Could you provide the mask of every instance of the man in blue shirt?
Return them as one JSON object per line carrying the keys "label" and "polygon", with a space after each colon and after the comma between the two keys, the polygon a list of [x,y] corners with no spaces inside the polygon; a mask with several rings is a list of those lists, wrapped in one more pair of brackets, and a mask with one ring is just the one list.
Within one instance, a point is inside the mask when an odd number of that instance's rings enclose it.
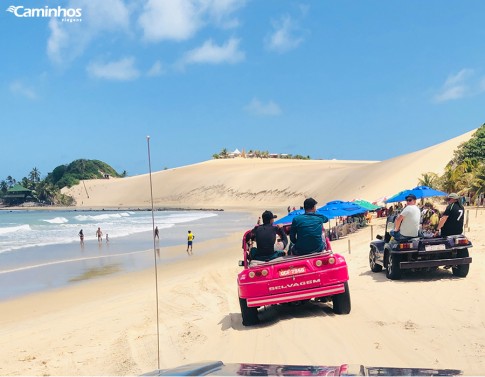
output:
{"label": "man in blue shirt", "polygon": [[307,198],[304,202],[304,207],[305,213],[297,216],[293,219],[290,232],[290,240],[294,245],[292,251],[293,255],[305,255],[322,251],[325,247],[325,242],[322,237],[323,224],[329,221],[325,215],[315,213],[317,201],[312,198]]}

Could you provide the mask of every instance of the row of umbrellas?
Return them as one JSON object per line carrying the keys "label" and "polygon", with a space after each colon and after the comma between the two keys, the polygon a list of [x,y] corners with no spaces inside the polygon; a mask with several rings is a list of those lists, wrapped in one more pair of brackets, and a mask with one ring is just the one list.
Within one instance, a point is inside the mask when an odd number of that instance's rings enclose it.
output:
{"label": "row of umbrellas", "polygon": [[[340,217],[350,216],[378,209],[381,207],[364,200],[356,200],[352,202],[336,200],[327,203],[327,204],[321,207],[317,208],[317,213],[324,215],[329,219]],[[384,203],[388,203],[404,201],[409,194],[414,194],[417,199],[436,196],[446,196],[447,194],[441,191],[425,186],[419,186],[408,190],[404,190],[389,198]],[[275,224],[286,224],[291,223],[294,217],[304,213],[303,209],[292,211],[286,216],[275,221]]]}
{"label": "row of umbrellas", "polygon": [[[316,213],[321,214],[325,216],[329,219],[333,219],[337,217],[351,216],[356,214],[360,214],[368,211],[368,209],[363,207],[358,204],[354,202],[347,202],[336,200],[337,201],[332,201],[321,207],[317,208]],[[284,224],[291,223],[294,217],[304,213],[303,209],[295,210],[291,212],[286,216],[282,218],[275,221],[275,224]]]}

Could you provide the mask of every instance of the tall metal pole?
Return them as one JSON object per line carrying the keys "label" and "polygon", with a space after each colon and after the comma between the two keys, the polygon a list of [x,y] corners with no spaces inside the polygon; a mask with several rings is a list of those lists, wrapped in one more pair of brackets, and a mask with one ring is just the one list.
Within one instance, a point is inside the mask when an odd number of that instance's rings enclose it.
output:
{"label": "tall metal pole", "polygon": [[156,305],[156,313],[157,335],[157,369],[160,369],[160,341],[159,322],[159,318],[158,281],[157,261],[156,256],[156,251],[155,238],[154,234],[155,232],[154,209],[153,198],[152,177],[151,164],[150,141],[150,136],[147,136],[148,161],[149,165],[150,194],[151,198],[151,205],[152,225],[152,229],[153,249],[154,257],[155,279]]}

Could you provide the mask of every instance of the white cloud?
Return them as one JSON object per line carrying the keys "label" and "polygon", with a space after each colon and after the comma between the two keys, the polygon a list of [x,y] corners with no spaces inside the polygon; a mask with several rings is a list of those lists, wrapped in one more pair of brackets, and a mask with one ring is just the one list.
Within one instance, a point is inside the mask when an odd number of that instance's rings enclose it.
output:
{"label": "white cloud", "polygon": [[203,45],[188,52],[187,52],[182,60],[182,65],[186,64],[205,63],[214,64],[227,63],[231,63],[233,64],[242,61],[245,57],[245,53],[239,50],[239,39],[231,38],[224,44],[220,46],[214,44],[212,40],[205,41]]}
{"label": "white cloud", "polygon": [[121,81],[127,81],[136,79],[140,74],[134,65],[136,60],[132,57],[128,58],[124,58],[117,61],[110,62],[106,63],[90,63],[87,68],[88,72],[91,76],[110,80]]}
{"label": "white cloud", "polygon": [[249,104],[244,109],[251,114],[256,115],[273,116],[277,116],[281,114],[281,110],[279,105],[270,100],[270,101],[265,104],[258,100],[257,98],[253,98]]}
{"label": "white cloud", "polygon": [[290,16],[283,16],[280,20],[272,22],[273,31],[265,38],[266,48],[271,51],[282,53],[292,50],[299,46],[304,40],[301,36],[297,36],[301,33],[297,22],[293,20]]}
{"label": "white cloud", "polygon": [[47,56],[54,62],[58,64],[62,64],[70,61],[81,55],[90,43],[101,34],[107,32],[129,32],[130,12],[122,0],[104,0],[100,2],[95,2],[87,0],[76,0],[69,3],[65,8],[80,8],[82,11],[82,22],[76,23],[69,23],[61,22],[52,17],[49,23],[50,35],[47,42]]}
{"label": "white cloud", "polygon": [[147,41],[154,42],[165,40],[183,41],[191,38],[202,28],[208,24],[212,23],[221,28],[233,28],[239,26],[239,21],[233,14],[241,7],[245,4],[245,0],[148,0],[138,20],[139,24],[143,30],[144,37]]}
{"label": "white cloud", "polygon": [[26,85],[20,81],[15,81],[10,84],[10,91],[15,94],[20,95],[27,98],[31,100],[34,100],[38,98],[38,97],[34,89]]}
{"label": "white cloud", "polygon": [[162,75],[165,71],[163,68],[162,64],[160,61],[156,61],[148,71],[147,74],[147,76],[153,77]]}
{"label": "white cloud", "polygon": [[49,22],[49,27],[51,31],[51,34],[47,42],[47,54],[51,60],[57,63],[61,63],[63,59],[62,58],[62,50],[69,45],[69,35],[67,31],[62,27],[60,22],[59,22],[53,18]]}
{"label": "white cloud", "polygon": [[475,77],[475,71],[471,69],[465,68],[455,74],[449,76],[438,93],[434,96],[433,100],[438,103],[454,100],[477,95],[485,91],[485,78],[477,79]]}
{"label": "white cloud", "polygon": [[246,1],[244,0],[208,0],[208,12],[212,20],[220,27],[226,29],[238,27],[240,25],[240,21],[235,17],[233,15],[237,10],[245,5]]}
{"label": "white cloud", "polygon": [[161,0],[148,0],[139,19],[139,23],[143,30],[145,39],[149,41],[174,40],[178,41],[187,39],[193,36],[201,26],[200,14],[193,1],[187,0],[159,1]]}

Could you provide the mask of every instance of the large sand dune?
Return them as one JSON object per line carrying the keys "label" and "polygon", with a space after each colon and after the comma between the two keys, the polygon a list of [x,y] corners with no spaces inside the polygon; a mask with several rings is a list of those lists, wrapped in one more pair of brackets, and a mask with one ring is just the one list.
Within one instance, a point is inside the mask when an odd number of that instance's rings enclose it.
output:
{"label": "large sand dune", "polygon": [[[165,368],[206,360],[222,360],[226,362],[336,365],[347,363],[381,366],[461,369],[467,375],[485,375],[485,257],[484,250],[485,210],[473,208],[467,215],[470,229],[465,230],[475,246],[469,251],[473,261],[467,278],[456,278],[447,270],[413,274],[400,281],[387,280],[384,273],[371,273],[368,264],[370,226],[333,243],[333,250],[344,255],[349,266],[352,312],[344,316],[333,315],[331,305],[316,303],[300,307],[268,307],[261,311],[262,324],[251,328],[242,327],[236,286],[237,262],[241,257],[241,237],[245,229],[228,237],[195,244],[193,257],[178,263],[159,267],[159,289],[160,367]],[[157,325],[154,274],[151,270],[91,281],[77,286],[0,303],[0,375],[136,375],[157,368]],[[333,199],[374,198],[416,185],[420,173],[431,171],[439,173],[451,156],[454,148],[471,134],[423,150],[382,162],[243,160],[212,161],[154,174],[156,206],[201,207],[244,207],[259,212],[271,205],[284,207],[288,204],[299,204],[305,195],[313,195],[322,202]],[[84,197],[79,186],[71,190],[85,206],[148,206],[148,176],[140,176],[117,180],[85,182],[90,198]],[[161,253],[185,253],[185,246],[162,247]],[[374,234],[382,233],[383,219],[373,220]]]}
{"label": "large sand dune", "polygon": [[[371,201],[382,196],[392,195],[403,189],[416,186],[423,173],[432,172],[441,174],[446,164],[453,157],[453,152],[459,144],[469,139],[473,131],[434,146],[415,152],[380,162],[356,161],[343,161],[264,159],[250,159],[240,158],[208,161],[188,166],[152,173],[154,203],[156,207],[200,208],[218,208],[229,209],[234,207],[259,208],[263,206],[285,208],[289,205],[298,207],[306,197],[313,196],[322,204],[332,200],[349,200],[360,198]],[[87,208],[150,207],[150,197],[149,174],[119,179],[85,181],[65,192],[76,199],[78,206]]]}

